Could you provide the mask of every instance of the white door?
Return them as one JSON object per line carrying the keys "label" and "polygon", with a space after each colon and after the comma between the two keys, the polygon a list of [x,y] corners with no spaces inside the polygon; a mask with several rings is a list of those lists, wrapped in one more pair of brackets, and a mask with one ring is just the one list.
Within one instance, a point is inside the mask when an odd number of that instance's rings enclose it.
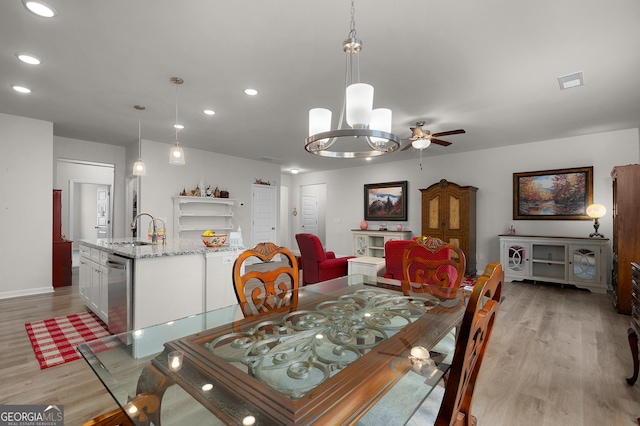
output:
{"label": "white door", "polygon": [[302,232],[311,234],[318,235],[318,203],[316,195],[312,195],[302,194]]}
{"label": "white door", "polygon": [[252,230],[252,242],[253,246],[262,242],[272,242],[277,244],[276,239],[276,187],[265,185],[252,185],[252,221],[253,225]]}
{"label": "white door", "polygon": [[97,238],[107,238],[110,234],[109,229],[111,220],[109,216],[110,208],[110,195],[109,186],[99,185],[97,189],[97,215],[96,224]]}

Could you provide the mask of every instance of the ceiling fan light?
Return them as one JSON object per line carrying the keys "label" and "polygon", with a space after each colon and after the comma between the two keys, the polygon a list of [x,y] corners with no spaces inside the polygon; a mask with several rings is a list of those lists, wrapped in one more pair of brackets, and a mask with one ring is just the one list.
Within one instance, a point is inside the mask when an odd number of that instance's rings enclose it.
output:
{"label": "ceiling fan light", "polygon": [[373,105],[374,88],[371,85],[363,83],[350,84],[346,89],[346,122],[353,128],[366,128],[371,121]]}
{"label": "ceiling fan light", "polygon": [[171,149],[170,154],[169,163],[173,165],[184,165],[185,161],[184,152],[180,145],[178,141],[176,141]]}
{"label": "ceiling fan light", "polygon": [[430,146],[431,142],[430,139],[425,139],[427,138],[423,139],[418,139],[412,142],[412,146],[417,149],[421,150],[426,148]]}

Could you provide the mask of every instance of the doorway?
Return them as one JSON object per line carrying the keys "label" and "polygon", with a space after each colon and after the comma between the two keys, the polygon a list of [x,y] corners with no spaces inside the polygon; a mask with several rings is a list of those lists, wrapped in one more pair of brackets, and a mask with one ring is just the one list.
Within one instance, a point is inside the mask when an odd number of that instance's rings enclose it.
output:
{"label": "doorway", "polygon": [[252,189],[252,247],[261,242],[272,242],[277,244],[276,215],[276,198],[277,194],[275,186],[259,185],[253,184]]}
{"label": "doorway", "polygon": [[[71,180],[69,194],[69,213],[68,217],[69,225],[68,238],[73,241],[73,260],[77,261],[76,253],[80,244],[80,240],[94,240],[100,238],[112,238],[113,234],[111,216],[112,212],[111,189],[111,185],[100,184],[85,182],[78,182]],[[72,265],[77,267],[77,262]]]}
{"label": "doorway", "polygon": [[[326,220],[325,216],[326,204],[326,184],[314,184],[310,185],[304,185],[300,187],[300,196],[302,215],[300,224],[302,232],[309,233],[313,233],[318,236],[323,246],[326,246]],[[315,221],[315,232],[313,232],[314,226]]]}
{"label": "doorway", "polygon": [[57,158],[56,187],[62,189],[62,211],[63,233],[67,239],[73,241],[72,266],[78,266],[78,249],[80,239],[113,238],[113,193],[115,169],[115,164],[99,163]]}

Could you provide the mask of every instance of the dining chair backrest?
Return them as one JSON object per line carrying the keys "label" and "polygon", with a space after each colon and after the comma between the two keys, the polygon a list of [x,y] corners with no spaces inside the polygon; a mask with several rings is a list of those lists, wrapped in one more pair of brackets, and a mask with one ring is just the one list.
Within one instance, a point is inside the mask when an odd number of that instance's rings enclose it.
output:
{"label": "dining chair backrest", "polygon": [[461,426],[476,425],[476,420],[471,414],[472,398],[476,381],[491,334],[501,299],[504,277],[504,273],[500,263],[495,262],[487,265],[484,272],[475,285],[466,307],[456,344],[455,352],[441,405],[435,422],[436,426]]}
{"label": "dining chair backrest", "polygon": [[434,237],[424,236],[408,244],[403,251],[402,260],[402,279],[410,282],[458,289],[464,277],[464,272],[466,268],[466,258],[464,252],[457,246]]}
{"label": "dining chair backrest", "polygon": [[[235,261],[233,269],[233,279],[236,296],[238,301],[242,306],[245,317],[266,313],[290,304],[297,305],[297,292],[290,292],[299,288],[299,269],[295,255],[288,249],[268,242],[258,244],[253,248],[242,252]],[[246,267],[245,262],[251,258],[257,258],[261,263]],[[279,255],[280,259],[273,259]]]}

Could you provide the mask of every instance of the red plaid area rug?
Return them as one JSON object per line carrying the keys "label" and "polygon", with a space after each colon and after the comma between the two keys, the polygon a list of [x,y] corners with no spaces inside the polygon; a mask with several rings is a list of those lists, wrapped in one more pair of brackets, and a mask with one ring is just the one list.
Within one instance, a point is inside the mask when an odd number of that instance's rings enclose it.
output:
{"label": "red plaid area rug", "polygon": [[24,324],[36,357],[42,370],[50,367],[79,359],[81,355],[74,348],[79,344],[111,335],[103,322],[91,311],[77,314]]}

